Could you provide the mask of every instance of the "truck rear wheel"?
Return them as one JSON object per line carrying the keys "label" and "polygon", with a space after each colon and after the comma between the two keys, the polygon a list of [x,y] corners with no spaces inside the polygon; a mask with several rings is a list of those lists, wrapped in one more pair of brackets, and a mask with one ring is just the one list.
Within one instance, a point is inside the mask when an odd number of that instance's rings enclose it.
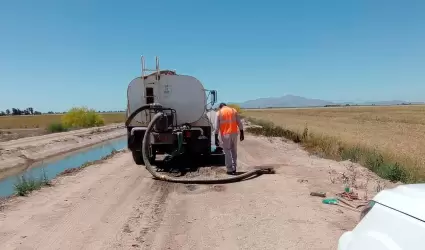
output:
{"label": "truck rear wheel", "polygon": [[[145,162],[143,160],[143,156],[141,151],[137,151],[135,150],[131,152],[133,153],[132,154],[134,162],[138,165],[145,165]],[[149,157],[149,160],[152,165],[155,161],[156,155],[154,154]]]}

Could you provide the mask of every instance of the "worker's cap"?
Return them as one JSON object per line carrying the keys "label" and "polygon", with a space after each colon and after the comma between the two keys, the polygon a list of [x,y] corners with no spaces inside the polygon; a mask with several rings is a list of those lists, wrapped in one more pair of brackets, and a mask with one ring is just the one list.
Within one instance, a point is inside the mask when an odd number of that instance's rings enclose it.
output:
{"label": "worker's cap", "polygon": [[225,106],[227,105],[224,103],[220,103],[219,106],[220,109]]}

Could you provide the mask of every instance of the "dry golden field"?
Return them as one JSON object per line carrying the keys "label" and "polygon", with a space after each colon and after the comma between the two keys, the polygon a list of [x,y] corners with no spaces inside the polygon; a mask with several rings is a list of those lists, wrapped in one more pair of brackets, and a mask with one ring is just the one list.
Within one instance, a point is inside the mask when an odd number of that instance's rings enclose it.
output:
{"label": "dry golden field", "polygon": [[[0,129],[23,129],[44,128],[48,127],[51,123],[60,123],[62,115],[58,114],[52,114],[52,115],[16,116],[0,116]],[[125,117],[125,113],[99,113],[104,119],[106,124],[124,122]]]}
{"label": "dry golden field", "polygon": [[360,145],[369,148],[375,148],[395,159],[412,160],[416,166],[425,166],[425,106],[419,105],[411,105],[413,106],[347,107],[323,108],[272,109],[243,110],[245,116],[270,121],[289,130],[302,132],[307,125],[308,130],[316,135],[318,134],[337,137],[343,142],[353,145]]}

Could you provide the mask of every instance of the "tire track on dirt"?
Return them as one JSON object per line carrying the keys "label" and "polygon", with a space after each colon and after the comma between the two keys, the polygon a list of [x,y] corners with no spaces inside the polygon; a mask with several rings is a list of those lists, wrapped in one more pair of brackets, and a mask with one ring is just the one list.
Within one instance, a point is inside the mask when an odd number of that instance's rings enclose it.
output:
{"label": "tire track on dirt", "polygon": [[[9,208],[6,216],[0,218],[0,249],[13,249],[25,247],[32,249],[57,249],[61,248],[72,249],[117,249],[117,237],[121,233],[119,229],[124,227],[125,223],[133,212],[139,206],[138,202],[142,201],[147,206],[161,203],[165,201],[167,192],[159,187],[157,183],[150,178],[149,174],[138,166],[133,164],[131,156],[127,153],[123,153],[102,164],[88,168],[72,176],[67,176],[58,180],[58,185],[52,188],[48,188],[26,198],[26,203],[22,202],[19,210],[10,210],[14,207]],[[149,218],[151,213],[161,214],[161,205],[153,206],[152,212],[147,209],[140,209],[139,212],[148,213],[143,215],[143,218]],[[66,179],[67,186],[59,184]],[[155,227],[155,220],[148,225]],[[166,193],[161,198],[160,193]]]}
{"label": "tire track on dirt", "polygon": [[131,246],[137,248],[142,247],[142,249],[150,249],[155,236],[155,234],[161,223],[166,211],[167,199],[170,193],[174,190],[175,184],[171,183],[154,180],[148,188],[147,188],[152,195],[148,198],[143,199],[124,225],[121,231],[122,231],[119,241],[120,246],[126,245],[130,242],[132,242]]}

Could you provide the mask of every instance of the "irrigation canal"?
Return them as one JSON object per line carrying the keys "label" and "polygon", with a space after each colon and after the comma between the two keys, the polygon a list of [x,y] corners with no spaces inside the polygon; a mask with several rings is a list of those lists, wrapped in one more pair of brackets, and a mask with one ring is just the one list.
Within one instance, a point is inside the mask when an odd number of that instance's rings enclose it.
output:
{"label": "irrigation canal", "polygon": [[15,183],[17,183],[22,176],[29,178],[42,178],[45,176],[50,180],[56,177],[60,173],[68,169],[75,168],[80,166],[87,162],[98,160],[110,154],[115,150],[119,150],[124,149],[127,145],[126,137],[124,137],[101,143],[94,146],[73,152],[62,158],[47,162],[39,163],[28,168],[23,172],[10,176],[0,180],[0,197],[6,197],[15,194]]}

